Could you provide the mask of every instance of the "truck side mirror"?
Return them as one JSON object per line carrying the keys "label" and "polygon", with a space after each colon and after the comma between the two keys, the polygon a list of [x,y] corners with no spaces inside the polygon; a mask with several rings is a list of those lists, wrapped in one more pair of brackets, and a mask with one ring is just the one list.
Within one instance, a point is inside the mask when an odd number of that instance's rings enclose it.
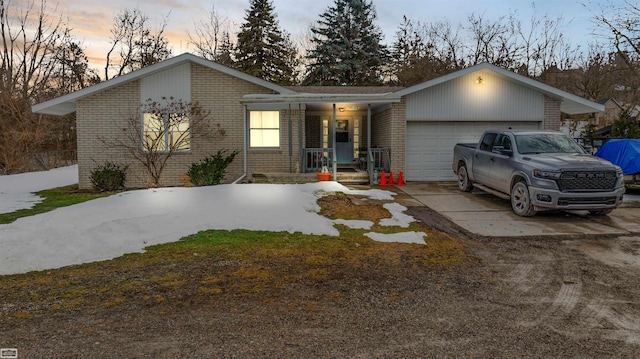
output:
{"label": "truck side mirror", "polygon": [[502,146],[493,146],[492,151],[494,153],[511,157],[513,153],[511,149],[506,149]]}
{"label": "truck side mirror", "polygon": [[500,151],[500,154],[503,155],[511,157],[513,155],[513,151],[510,149],[504,149]]}

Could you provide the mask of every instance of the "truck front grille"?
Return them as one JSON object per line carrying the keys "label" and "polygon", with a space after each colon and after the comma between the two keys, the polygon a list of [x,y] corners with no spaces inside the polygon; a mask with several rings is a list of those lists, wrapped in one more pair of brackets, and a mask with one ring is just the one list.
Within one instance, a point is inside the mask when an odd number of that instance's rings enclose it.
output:
{"label": "truck front grille", "polygon": [[616,171],[567,171],[562,173],[560,180],[558,181],[558,185],[561,191],[566,192],[578,192],[601,191],[608,191],[613,190],[616,183]]}

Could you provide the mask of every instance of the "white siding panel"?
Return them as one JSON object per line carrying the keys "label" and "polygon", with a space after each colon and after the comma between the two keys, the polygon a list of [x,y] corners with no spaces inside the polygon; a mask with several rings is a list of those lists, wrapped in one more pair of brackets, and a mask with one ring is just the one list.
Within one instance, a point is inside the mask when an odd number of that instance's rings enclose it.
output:
{"label": "white siding panel", "polygon": [[172,67],[163,71],[147,76],[141,80],[141,88],[140,97],[141,103],[145,103],[149,98],[159,102],[163,96],[167,98],[171,97],[184,102],[191,102],[191,83],[190,64],[186,63],[178,66]]}
{"label": "white siding panel", "polygon": [[453,149],[456,143],[476,143],[484,131],[490,129],[506,129],[510,127],[514,129],[541,129],[541,122],[526,122],[522,121],[512,122],[463,122],[459,121],[435,122],[424,121],[422,122],[407,122],[406,167],[405,180],[410,181],[431,181],[454,180],[455,176],[451,168],[453,157]]}
{"label": "white siding panel", "polygon": [[[445,120],[454,121],[541,121],[544,117],[544,95],[505,79],[490,71],[480,71],[436,85],[415,93],[407,95],[406,110],[406,119],[412,120],[441,121]],[[481,84],[475,83],[479,76],[483,79]]]}

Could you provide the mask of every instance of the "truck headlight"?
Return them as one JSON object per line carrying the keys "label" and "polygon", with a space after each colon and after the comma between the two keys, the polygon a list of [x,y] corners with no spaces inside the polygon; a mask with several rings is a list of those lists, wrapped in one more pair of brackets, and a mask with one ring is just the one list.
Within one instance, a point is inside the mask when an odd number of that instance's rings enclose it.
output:
{"label": "truck headlight", "polygon": [[559,180],[561,176],[562,173],[560,171],[556,171],[542,170],[535,169],[534,171],[533,169],[533,176],[538,178],[554,180]]}
{"label": "truck headlight", "polygon": [[623,186],[624,186],[624,175],[623,171],[620,167],[616,165],[616,175],[617,179],[616,183],[616,187]]}

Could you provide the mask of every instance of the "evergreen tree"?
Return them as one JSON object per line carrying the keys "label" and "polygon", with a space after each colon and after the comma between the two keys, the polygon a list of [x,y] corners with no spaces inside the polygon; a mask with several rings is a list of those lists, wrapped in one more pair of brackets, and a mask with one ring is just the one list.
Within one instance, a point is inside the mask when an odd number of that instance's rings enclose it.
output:
{"label": "evergreen tree", "polygon": [[635,118],[632,118],[628,110],[626,110],[621,113],[619,118],[614,121],[611,128],[610,137],[627,138],[640,138],[640,127],[637,122]]}
{"label": "evergreen tree", "polygon": [[312,48],[307,56],[309,61],[308,72],[304,83],[310,85],[376,85],[382,82],[383,70],[387,57],[387,50],[381,43],[383,36],[381,31],[374,23],[376,13],[371,1],[363,0],[335,0],[334,5],[321,14],[316,27],[312,27]]}
{"label": "evergreen tree", "polygon": [[230,67],[235,67],[235,62],[233,57],[233,53],[234,49],[230,39],[229,33],[225,31],[222,35],[222,39],[221,43],[216,52],[215,56],[214,61],[222,65]]}
{"label": "evergreen tree", "polygon": [[274,9],[270,0],[250,0],[250,8],[247,12],[244,23],[238,36],[235,57],[235,68],[249,74],[280,85],[291,85],[296,83],[297,74],[296,70],[298,63],[297,51],[289,38],[288,34],[282,32],[274,14]]}

